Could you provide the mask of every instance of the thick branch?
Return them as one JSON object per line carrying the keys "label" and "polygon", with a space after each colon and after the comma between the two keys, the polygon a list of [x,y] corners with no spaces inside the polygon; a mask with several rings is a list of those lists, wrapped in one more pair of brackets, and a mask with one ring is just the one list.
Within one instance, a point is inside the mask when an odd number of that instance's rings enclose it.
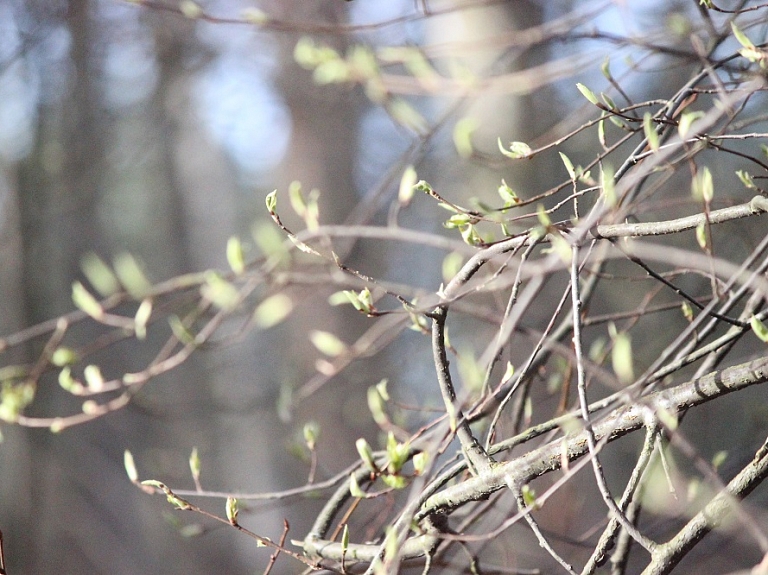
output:
{"label": "thick branch", "polygon": [[[672,414],[680,413],[689,408],[706,402],[731,392],[768,381],[768,356],[690,380],[671,389],[654,393],[633,404],[615,409],[602,420],[592,423],[596,441],[612,441],[642,427],[647,421],[648,416],[660,409]],[[490,472],[480,477],[474,477],[434,495],[425,502],[424,513],[450,510],[472,501],[480,500],[510,484],[524,484],[537,477],[560,468],[564,452],[571,461],[588,454],[586,431],[558,439],[507,462],[499,464]]]}

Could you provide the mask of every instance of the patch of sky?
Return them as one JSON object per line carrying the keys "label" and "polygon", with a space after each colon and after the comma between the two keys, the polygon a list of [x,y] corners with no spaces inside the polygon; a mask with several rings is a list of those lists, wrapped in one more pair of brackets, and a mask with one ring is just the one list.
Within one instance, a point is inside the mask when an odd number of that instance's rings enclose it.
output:
{"label": "patch of sky", "polygon": [[262,67],[253,62],[244,62],[234,54],[224,53],[214,59],[198,77],[194,92],[199,113],[213,137],[243,172],[244,177],[255,181],[276,166],[284,156],[290,139],[291,123],[289,111],[273,86],[268,76]]}
{"label": "patch of sky", "polygon": [[396,163],[411,144],[402,128],[397,127],[384,109],[378,106],[371,106],[363,115],[360,122],[360,144],[356,160],[355,181],[356,189],[360,190],[363,195],[371,189],[392,166]]}
{"label": "patch of sky", "polygon": [[135,33],[119,37],[107,43],[104,56],[104,75],[105,79],[104,96],[109,106],[117,108],[132,106],[149,98],[155,90],[159,79],[159,70],[154,54],[154,42],[148,34],[136,30]]}

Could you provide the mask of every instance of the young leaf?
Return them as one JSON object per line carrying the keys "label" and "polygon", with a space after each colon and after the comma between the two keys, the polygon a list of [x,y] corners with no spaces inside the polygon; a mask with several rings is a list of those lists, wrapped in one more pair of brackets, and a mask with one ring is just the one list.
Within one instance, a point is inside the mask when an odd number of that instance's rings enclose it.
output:
{"label": "young leaf", "polygon": [[692,181],[692,195],[697,200],[702,200],[708,203],[712,201],[714,193],[713,184],[713,180],[711,172],[707,166],[703,166],[696,174]]}
{"label": "young leaf", "polygon": [[694,112],[684,112],[680,117],[678,127],[678,131],[681,138],[685,138],[689,132],[692,124],[697,120],[704,116],[704,113],[700,111]]}
{"label": "young leaf", "polygon": [[85,255],[82,260],[80,265],[83,272],[89,282],[102,297],[107,297],[116,293],[120,290],[120,284],[111,268],[97,255],[92,252]]}
{"label": "young leaf", "polygon": [[319,436],[320,430],[319,426],[316,421],[311,421],[306,423],[303,427],[303,434],[305,442],[309,450],[311,451],[315,449],[316,443]]}
{"label": "young leaf", "polygon": [[598,98],[596,96],[591,90],[581,83],[577,83],[576,86],[583,96],[591,103],[595,105],[599,104]]}
{"label": "young leaf", "polygon": [[702,250],[706,250],[708,245],[708,230],[706,222],[702,222],[697,225],[695,230],[696,238],[698,244]]}
{"label": "young leaf", "polygon": [[371,472],[377,472],[378,468],[374,460],[373,452],[369,444],[363,437],[356,440],[355,446],[362,461]]}
{"label": "young leaf", "polygon": [[349,487],[350,495],[353,497],[362,499],[366,498],[366,493],[361,489],[357,480],[354,473],[350,474]]}
{"label": "young leaf", "polygon": [[573,164],[569,158],[562,152],[558,152],[568,173],[572,181],[576,179],[576,172]]}
{"label": "young leaf", "polygon": [[228,263],[233,272],[237,275],[242,274],[245,268],[244,255],[242,244],[238,237],[233,236],[228,239],[226,250],[226,255]]}
{"label": "young leaf", "polygon": [[231,497],[227,497],[226,506],[226,516],[230,524],[234,526],[238,524],[237,519],[239,511],[238,506],[238,499]]}
{"label": "young leaf", "polygon": [[400,205],[404,207],[410,204],[414,194],[417,181],[417,173],[414,167],[409,165],[405,170],[401,178],[398,195],[398,201]]}
{"label": "young leaf", "polygon": [[384,400],[376,387],[377,386],[370,386],[367,391],[367,402],[374,421],[381,427],[385,427],[389,422],[389,418],[386,413],[385,409]]}
{"label": "young leaf", "polygon": [[145,275],[136,259],[130,254],[125,252],[117,255],[113,261],[115,272],[120,282],[127,292],[136,300],[140,300],[144,298],[153,287]]}
{"label": "young leaf", "polygon": [[472,136],[477,127],[477,121],[470,117],[460,119],[455,125],[453,132],[453,142],[458,154],[462,158],[471,158],[473,151]]}
{"label": "young leaf", "polygon": [[201,471],[201,461],[199,456],[198,447],[193,447],[189,459],[189,463],[190,471],[194,480],[196,484],[199,480]]}
{"label": "young leaf", "polygon": [[514,159],[526,158],[530,156],[532,151],[529,145],[523,142],[516,141],[510,142],[509,149],[505,149],[499,136],[497,140],[497,144],[500,151],[504,156]]}
{"label": "young leaf", "polygon": [[265,199],[266,206],[271,215],[275,212],[277,200],[276,196],[277,194],[277,190],[274,190],[268,194]]}
{"label": "young leaf", "polygon": [[138,474],[132,454],[127,448],[124,452],[124,466],[127,474],[129,478],[132,483],[138,483]]}
{"label": "young leaf", "polygon": [[231,310],[238,305],[240,296],[237,288],[232,284],[213,271],[206,274],[206,281],[200,288],[201,295],[220,309],[225,310]]}
{"label": "young leaf", "polygon": [[280,323],[288,317],[293,309],[293,303],[290,297],[282,292],[268,297],[258,305],[254,312],[253,318],[256,326],[262,329],[267,329]]}
{"label": "young leaf", "polygon": [[753,50],[756,48],[754,44],[738,27],[734,21],[731,21],[731,26],[734,36],[741,45],[745,48]]}
{"label": "young leaf", "polygon": [[100,369],[97,365],[88,365],[84,368],[84,372],[83,374],[89,391],[97,393],[103,391],[105,381]]}
{"label": "young leaf", "polygon": [[750,319],[750,325],[752,330],[759,339],[764,342],[768,344],[768,328],[757,316],[753,315]]}
{"label": "young leaf", "polygon": [[501,184],[498,188],[498,193],[502,200],[505,204],[505,207],[509,207],[517,204],[521,201],[512,188],[502,178]]}
{"label": "young leaf", "polygon": [[754,183],[753,178],[749,173],[744,170],[737,170],[736,173],[737,176],[745,187],[748,189],[754,189],[757,187]]}
{"label": "young leaf", "polygon": [[72,286],[72,299],[76,307],[94,319],[99,320],[104,316],[104,311],[102,307],[99,303],[88,291],[81,283],[76,281]]}
{"label": "young leaf", "polygon": [[60,367],[71,365],[75,363],[79,360],[78,354],[72,349],[68,347],[60,347],[55,350],[51,356],[50,362],[55,366]]}
{"label": "young leaf", "polygon": [[653,119],[650,113],[646,112],[643,118],[643,129],[645,137],[651,150],[655,152],[658,151],[660,145],[659,136],[654,127]]}
{"label": "young leaf", "polygon": [[330,332],[319,330],[314,330],[309,333],[310,342],[322,353],[330,357],[335,357],[345,352],[347,348],[346,344],[342,342],[339,338]]}
{"label": "young leaf", "polygon": [[151,316],[153,304],[151,298],[145,298],[140,305],[134,318],[134,328],[137,340],[144,340],[146,337],[146,330],[147,324]]}
{"label": "young leaf", "polygon": [[626,333],[619,333],[614,337],[612,355],[613,370],[621,382],[625,384],[631,383],[634,379],[633,359],[631,341],[629,337]]}
{"label": "young leaf", "polygon": [[71,375],[71,370],[69,367],[65,367],[60,371],[58,378],[59,385],[66,391],[75,395],[81,395],[84,391],[84,386]]}
{"label": "young leaf", "polygon": [[611,208],[616,206],[618,202],[615,192],[615,181],[613,168],[609,165],[606,164],[601,167],[601,179],[602,195],[607,206],[611,207]]}

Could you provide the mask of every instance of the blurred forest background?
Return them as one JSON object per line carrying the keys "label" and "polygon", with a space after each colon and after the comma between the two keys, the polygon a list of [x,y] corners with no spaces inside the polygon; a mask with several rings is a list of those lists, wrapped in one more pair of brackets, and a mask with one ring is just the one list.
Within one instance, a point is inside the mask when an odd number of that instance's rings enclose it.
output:
{"label": "blurred forest background", "polygon": [[[264,196],[275,188],[280,198],[293,180],[320,190],[322,223],[385,223],[403,171],[410,164],[444,196],[462,205],[471,196],[494,198],[501,176],[523,196],[554,186],[566,177],[558,157],[511,165],[500,160],[495,139],[545,143],[584,121],[589,106],[573,86],[599,78],[599,64],[609,55],[617,77],[641,54],[636,47],[589,39],[594,30],[640,37],[672,47],[686,42],[685,22],[697,17],[697,1],[621,2],[413,0],[207,0],[199,5],[222,22],[183,17],[178,5],[104,0],[5,0],[0,3],[0,334],[10,334],[73,310],[71,282],[83,281],[82,258],[94,253],[109,263],[132,254],[153,282],[208,268],[226,269],[225,247],[230,236],[238,235],[253,255],[277,233],[264,208]],[[186,537],[174,522],[196,523],[197,519],[174,513],[130,484],[123,469],[123,450],[132,450],[142,476],[192,489],[187,460],[194,446],[200,451],[203,487],[213,490],[270,491],[304,484],[308,466],[291,453],[307,420],[319,423],[318,454],[323,477],[358,459],[353,440],[376,434],[366,402],[366,388],[386,375],[402,402],[439,405],[428,341],[409,332],[372,358],[357,362],[307,400],[285,408],[288,393],[314,376],[317,354],[305,335],[311,325],[353,342],[367,326],[360,313],[326,305],[331,287],[306,285],[293,290],[298,306],[290,322],[270,330],[222,339],[147,386],[125,410],[63,432],[3,425],[0,449],[0,519],[10,574],[170,574],[251,573],[261,570],[265,553],[227,528],[206,526],[197,537]],[[293,57],[297,41],[308,36],[343,51],[351,45],[422,46],[447,69],[459,65],[479,77],[533,70],[465,97],[461,89],[402,89],[426,123],[405,125],[393,109],[372,102],[358,85],[318,86]],[[349,260],[372,275],[434,291],[441,282],[442,251],[408,244],[358,241]],[[290,538],[302,538],[321,504],[316,500],[251,505],[246,514],[262,535],[279,538],[284,516],[291,524]],[[639,97],[648,97],[687,73],[684,65],[659,56],[624,86]],[[96,359],[105,373],[123,373],[147,364],[161,340],[150,338],[131,347],[97,352]],[[443,235],[443,213],[424,197],[400,217],[400,225]],[[57,391],[53,373],[50,387],[40,388],[32,413],[77,412],[80,404]],[[457,152],[451,130],[459,118],[472,118],[475,154],[471,159]],[[551,42],[515,41],[516,32],[560,22]],[[575,162],[593,158],[597,141],[576,138],[568,151]],[[260,26],[246,21],[255,7],[283,26]],[[39,349],[20,347],[2,361],[29,361]],[[750,432],[750,415],[731,428],[731,440]],[[76,334],[84,343],[95,335],[85,327]],[[709,426],[708,434],[717,444],[718,428]],[[567,43],[555,38],[579,30]],[[276,571],[298,567],[285,562]]]}

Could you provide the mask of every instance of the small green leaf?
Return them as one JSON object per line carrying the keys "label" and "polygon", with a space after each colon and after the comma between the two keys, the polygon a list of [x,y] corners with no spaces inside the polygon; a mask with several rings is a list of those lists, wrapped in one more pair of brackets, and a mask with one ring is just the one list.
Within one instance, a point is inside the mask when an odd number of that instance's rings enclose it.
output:
{"label": "small green leaf", "polygon": [[726,460],[728,456],[728,452],[724,450],[720,450],[714,454],[712,460],[712,464],[713,468],[717,470]]}
{"label": "small green leaf", "polygon": [[153,306],[151,298],[145,298],[140,305],[134,318],[134,328],[137,340],[144,340],[146,337],[146,330],[147,324],[151,316]]}
{"label": "small green leaf", "polygon": [[72,299],[75,305],[82,311],[94,319],[98,320],[104,317],[104,311],[101,305],[88,291],[81,283],[76,281],[72,285]]}
{"label": "small green leaf", "polygon": [[242,274],[245,269],[244,254],[242,244],[239,238],[235,236],[233,236],[228,239],[226,250],[226,255],[229,266],[236,275]]}
{"label": "small green leaf", "polygon": [[474,118],[466,117],[461,119],[455,124],[453,132],[453,142],[458,154],[462,158],[470,158],[473,153],[472,135],[477,128],[477,122]]}
{"label": "small green leaf", "polygon": [[345,523],[343,528],[341,540],[342,552],[344,555],[347,552],[349,545],[350,540],[349,527],[347,523]]}
{"label": "small green leaf", "polygon": [[701,249],[706,250],[708,245],[708,228],[706,222],[701,222],[696,226],[695,233],[697,242]]}
{"label": "small green leaf", "polygon": [[737,170],[736,173],[737,176],[744,186],[748,189],[756,189],[756,185],[754,183],[753,177],[749,173],[744,170]]}
{"label": "small green leaf", "polygon": [[606,79],[611,80],[612,76],[610,70],[610,61],[609,57],[606,57],[606,58],[601,66],[601,72]]}
{"label": "small green leaf", "polygon": [[393,489],[399,490],[404,489],[407,485],[406,478],[400,475],[385,474],[381,476],[382,482],[389,487]]}
{"label": "small green leaf", "polygon": [[768,344],[768,327],[754,314],[750,319],[750,325],[752,330],[759,339],[764,342]]}
{"label": "small green leaf", "polygon": [[645,112],[643,119],[643,127],[644,135],[649,146],[653,152],[659,151],[660,143],[659,136],[654,127],[652,115],[648,112]]}
{"label": "small green leaf", "polygon": [[376,386],[370,386],[367,391],[367,402],[374,421],[381,427],[386,426],[389,422],[389,418],[386,413],[384,400]]}
{"label": "small green leaf", "polygon": [[505,383],[511,380],[515,372],[515,368],[511,362],[507,361],[505,372],[502,378],[501,383]]}
{"label": "small green leaf", "polygon": [[136,259],[131,254],[124,252],[115,256],[113,263],[116,274],[120,282],[125,289],[134,299],[139,300],[143,299],[153,287],[145,275]]}
{"label": "small green leaf", "polygon": [[315,449],[316,443],[320,433],[320,428],[317,422],[311,421],[306,423],[303,427],[303,436],[306,444],[309,450],[311,451]]}
{"label": "small green leaf", "polygon": [[412,461],[414,469],[416,475],[422,475],[426,469],[427,465],[429,462],[429,453],[425,451],[421,451],[414,455]]}
{"label": "small green leaf", "polygon": [[681,310],[684,317],[688,322],[692,321],[694,317],[692,307],[688,301],[684,301],[681,305]]}
{"label": "small green leaf", "polygon": [[608,108],[614,111],[618,109],[618,108],[613,100],[606,94],[601,92],[601,98]]}
{"label": "small green leaf", "polygon": [[350,474],[349,487],[350,496],[362,499],[366,498],[366,493],[361,489],[354,473]]}
{"label": "small green leaf", "polygon": [[598,98],[595,95],[590,89],[581,83],[577,83],[576,86],[583,96],[591,103],[595,105],[599,104]]}
{"label": "small green leaf", "polygon": [[303,195],[301,182],[297,181],[292,181],[289,186],[288,191],[289,200],[292,208],[299,217],[304,218],[307,209],[306,202]]}
{"label": "small green leaf", "polygon": [[226,280],[215,272],[206,273],[205,282],[200,288],[201,295],[218,308],[222,310],[232,310],[238,305],[240,298],[238,289],[231,283]]}
{"label": "small green leaf", "polygon": [[407,461],[410,455],[410,445],[408,442],[404,443],[399,443],[395,437],[393,432],[391,430],[388,434],[387,443],[387,453],[389,460],[387,471],[392,474],[395,474],[399,472]]}
{"label": "small green leaf", "polygon": [[238,524],[237,520],[239,512],[238,505],[238,500],[233,497],[227,497],[225,509],[226,511],[226,516],[230,524],[234,526]]}
{"label": "small green leaf", "polygon": [[476,229],[474,225],[466,225],[458,227],[464,242],[471,246],[475,246],[483,244],[483,241]]}
{"label": "small green leaf", "polygon": [[291,299],[287,294],[279,293],[268,297],[259,304],[255,310],[253,316],[254,322],[259,329],[267,329],[276,325],[282,322],[289,316],[293,309],[293,303]]}
{"label": "small green leaf", "polygon": [[58,379],[59,385],[66,391],[75,395],[83,394],[84,390],[84,386],[71,375],[71,369],[68,367],[64,367],[59,374]]}
{"label": "small green leaf", "polygon": [[389,101],[388,111],[394,121],[406,128],[410,129],[417,133],[422,134],[428,130],[428,124],[422,115],[408,102],[401,98],[394,98]]}
{"label": "small green leaf", "polygon": [[179,9],[182,15],[190,19],[197,19],[204,15],[204,11],[197,3],[192,0],[181,0],[179,3]]}
{"label": "small green leaf", "polygon": [[607,206],[611,208],[615,207],[618,202],[615,192],[615,181],[613,168],[609,165],[602,165],[600,174],[602,195]]}
{"label": "small green leaf", "polygon": [[330,357],[335,357],[340,355],[347,350],[346,344],[333,334],[329,332],[320,330],[314,330],[309,333],[310,341],[320,352]]}
{"label": "small green leaf", "polygon": [[473,219],[470,215],[462,213],[458,213],[453,215],[443,224],[445,228],[453,229],[469,225]]}
{"label": "small green leaf", "polygon": [[497,140],[497,144],[500,151],[504,156],[514,159],[526,158],[531,155],[532,151],[529,145],[523,142],[517,141],[510,142],[509,149],[505,149],[499,136]]}
{"label": "small green leaf", "polygon": [[420,191],[426,193],[430,195],[433,194],[433,189],[429,183],[424,180],[420,180],[415,184],[414,188],[416,191]]}
{"label": "small green leaf", "polygon": [[445,282],[450,281],[460,270],[464,262],[464,256],[458,252],[451,252],[444,257],[442,264],[442,276]]}
{"label": "small green leaf", "polygon": [[189,459],[189,463],[190,471],[195,482],[197,483],[200,477],[201,469],[201,461],[199,455],[198,448],[194,446],[191,451]]}
{"label": "small green leaf", "polygon": [[605,122],[602,118],[598,123],[598,140],[600,144],[604,147],[606,147],[606,143]]}
{"label": "small green leaf", "polygon": [[573,164],[569,158],[562,152],[558,152],[566,169],[572,181],[576,179],[576,171]]}
{"label": "small green leaf", "polygon": [[120,284],[111,268],[97,255],[91,252],[85,255],[82,260],[80,265],[83,272],[89,282],[101,296],[107,297],[116,293],[120,290]]}
{"label": "small green leaf", "polygon": [[622,383],[627,384],[631,383],[634,379],[634,375],[632,349],[631,341],[629,335],[625,333],[619,333],[613,338],[612,361],[614,372]]}
{"label": "small green leaf", "polygon": [[536,498],[535,490],[527,484],[522,486],[521,493],[525,506],[530,507],[537,508],[538,506]]}
{"label": "small green leaf", "polygon": [[545,228],[549,228],[552,224],[551,219],[545,208],[543,204],[537,204],[537,217],[540,224],[542,226]]}
{"label": "small green leaf", "polygon": [[501,184],[498,188],[498,193],[502,200],[505,204],[505,208],[515,205],[520,203],[520,199],[511,187],[502,178]]}
{"label": "small green leaf", "polygon": [[129,478],[132,483],[138,483],[138,474],[134,459],[131,452],[127,448],[124,452],[124,467]]}
{"label": "small green leaf", "polygon": [[672,431],[676,430],[679,424],[677,413],[673,412],[666,408],[661,406],[657,406],[656,415],[661,423],[669,430]]}
{"label": "small green leaf", "polygon": [[415,190],[415,186],[417,182],[417,172],[413,166],[409,165],[405,170],[401,178],[398,195],[398,201],[401,206],[405,206],[409,205],[413,197]]}
{"label": "small green leaf", "polygon": [[712,201],[714,193],[713,179],[711,172],[708,167],[705,166],[698,170],[692,181],[692,194],[694,199],[708,203]]}
{"label": "small green leaf", "polygon": [[571,262],[572,256],[572,247],[564,237],[558,232],[553,232],[548,235],[551,243],[551,251],[557,254],[563,262],[567,264]]}
{"label": "small green leaf", "polygon": [[388,379],[384,378],[378,382],[375,387],[381,396],[384,401],[389,401],[390,397],[387,388],[388,383]]}
{"label": "small green leaf", "polygon": [[734,21],[731,21],[731,27],[734,35],[737,40],[743,47],[748,49],[755,50],[756,46],[754,44],[739,28]]}
{"label": "small green leaf", "polygon": [[693,112],[684,112],[680,117],[678,125],[678,131],[681,138],[685,138],[688,134],[693,123],[704,116],[704,113],[700,111]]}
{"label": "small green leaf", "polygon": [[360,293],[350,290],[344,290],[342,293],[348,302],[352,304],[357,310],[370,315],[374,313],[375,309],[373,304],[371,291],[366,287]]}
{"label": "small green leaf", "polygon": [[362,461],[371,472],[376,473],[378,468],[374,460],[373,452],[367,441],[363,437],[356,440],[355,446]]}
{"label": "small green leaf", "polygon": [[194,343],[195,337],[185,325],[179,317],[175,315],[168,316],[168,322],[174,336],[182,343],[186,345]]}
{"label": "small green leaf", "polygon": [[277,201],[277,190],[274,190],[268,194],[265,199],[266,206],[271,215],[275,212]]}
{"label": "small green leaf", "polygon": [[88,365],[84,368],[84,372],[83,374],[89,391],[96,393],[103,391],[105,381],[100,369],[97,365]]}
{"label": "small green leaf", "polygon": [[78,354],[72,349],[68,347],[58,347],[53,353],[50,360],[53,365],[60,367],[71,365],[75,363],[79,360]]}

